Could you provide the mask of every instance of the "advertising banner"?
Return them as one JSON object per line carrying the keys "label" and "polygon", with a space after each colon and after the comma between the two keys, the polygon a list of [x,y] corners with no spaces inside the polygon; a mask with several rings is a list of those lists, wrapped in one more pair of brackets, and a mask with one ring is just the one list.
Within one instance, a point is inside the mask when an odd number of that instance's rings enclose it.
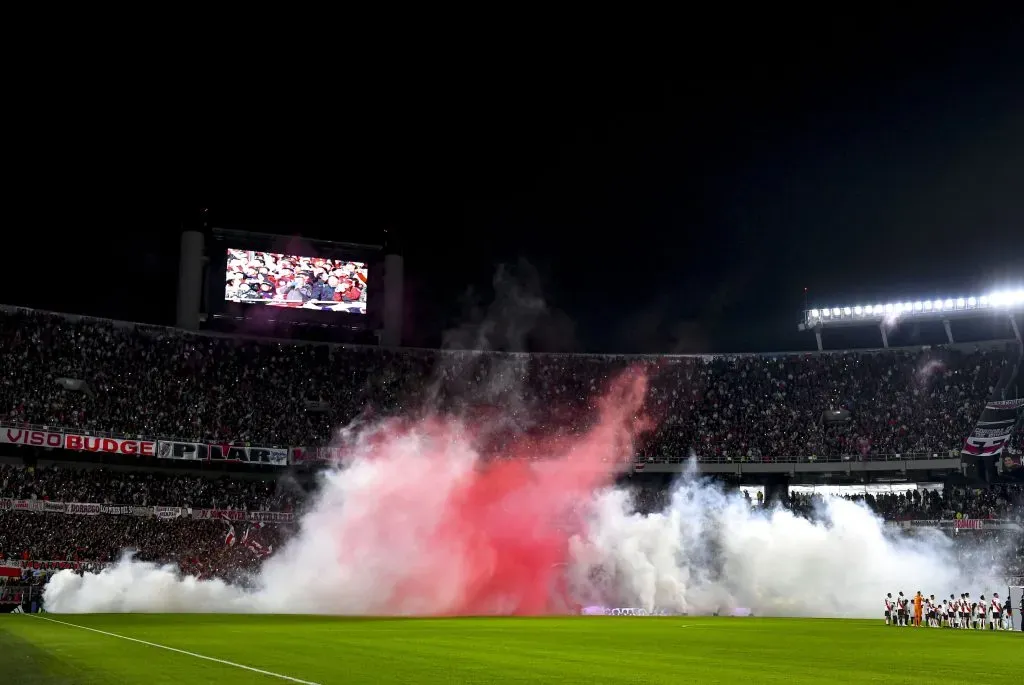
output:
{"label": "advertising banner", "polygon": [[42,504],[42,511],[48,513],[66,513],[67,507],[65,503],[61,502],[44,501]]}
{"label": "advertising banner", "polygon": [[0,499],[0,511],[7,511],[13,509],[14,503],[14,499]]}
{"label": "advertising banner", "polygon": [[140,456],[155,456],[156,450],[156,442],[147,440],[105,438],[72,434],[66,434],[64,438],[64,447],[68,450]]}
{"label": "advertising banner", "polygon": [[4,426],[0,426],[0,444],[11,444],[55,448],[60,449],[63,445],[64,435],[60,432],[17,428]]}

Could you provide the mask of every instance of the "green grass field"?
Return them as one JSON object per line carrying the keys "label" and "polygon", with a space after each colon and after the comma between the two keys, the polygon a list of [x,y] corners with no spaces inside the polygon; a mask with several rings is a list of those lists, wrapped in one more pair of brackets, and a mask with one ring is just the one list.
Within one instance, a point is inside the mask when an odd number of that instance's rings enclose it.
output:
{"label": "green grass field", "polygon": [[13,685],[130,683],[198,685],[204,683],[455,683],[747,683],[926,682],[995,684],[1024,681],[1024,634],[886,628],[881,621],[733,618],[567,618],[364,619],[318,617],[211,615],[46,615],[42,618],[28,615],[0,615],[0,682]]}

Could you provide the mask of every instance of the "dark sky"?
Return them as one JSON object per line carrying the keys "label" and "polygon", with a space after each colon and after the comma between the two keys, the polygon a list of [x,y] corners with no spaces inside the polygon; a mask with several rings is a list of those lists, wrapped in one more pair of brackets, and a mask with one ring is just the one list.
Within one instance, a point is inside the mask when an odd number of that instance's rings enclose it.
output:
{"label": "dark sky", "polygon": [[406,261],[412,342],[429,344],[456,321],[469,289],[486,302],[497,264],[529,260],[552,311],[538,337],[551,347],[630,352],[794,349],[813,342],[795,331],[806,287],[811,305],[953,294],[1024,279],[1024,35],[1012,16],[986,23],[939,9],[922,16],[774,17],[740,30],[686,30],[659,56],[640,56],[617,44],[561,48],[553,58],[535,53],[527,41],[499,56],[459,50],[395,54],[334,73],[250,89],[211,75],[195,90],[153,97],[160,114],[112,123],[97,115],[97,130],[116,139],[113,163],[85,125],[65,134],[69,149],[89,151],[58,176],[68,193],[50,193],[48,161],[28,155],[40,173],[20,182],[34,202],[30,226],[7,241],[27,254],[42,250],[49,269],[15,263],[7,303],[166,323],[173,323],[178,232],[206,206],[212,224],[352,241],[378,240],[384,227],[401,240]]}

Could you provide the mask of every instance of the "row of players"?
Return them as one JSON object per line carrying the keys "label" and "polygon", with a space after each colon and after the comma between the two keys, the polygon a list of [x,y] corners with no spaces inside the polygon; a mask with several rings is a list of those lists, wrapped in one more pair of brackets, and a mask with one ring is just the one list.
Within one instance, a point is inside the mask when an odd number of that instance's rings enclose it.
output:
{"label": "row of players", "polygon": [[1012,599],[1008,597],[1004,604],[1000,599],[998,593],[993,593],[991,600],[987,602],[983,594],[976,602],[971,600],[970,593],[962,593],[958,599],[952,593],[948,600],[937,601],[934,595],[924,597],[919,590],[912,600],[905,597],[902,591],[895,600],[889,592],[884,600],[886,625],[922,627],[920,626],[984,630],[987,622],[988,630],[1013,630],[1012,613]]}

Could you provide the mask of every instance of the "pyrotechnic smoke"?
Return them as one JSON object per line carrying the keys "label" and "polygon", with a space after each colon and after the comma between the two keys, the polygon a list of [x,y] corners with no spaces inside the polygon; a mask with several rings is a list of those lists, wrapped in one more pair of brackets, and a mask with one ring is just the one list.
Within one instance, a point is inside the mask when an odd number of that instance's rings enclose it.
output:
{"label": "pyrotechnic smoke", "polygon": [[478,426],[451,419],[391,420],[347,432],[345,462],[325,475],[316,502],[302,518],[296,536],[266,562],[247,587],[181,576],[176,570],[127,558],[100,573],[58,572],[44,591],[46,609],[53,612],[265,612],[400,615],[523,614],[565,613],[580,605],[597,604],[708,613],[742,606],[762,615],[879,617],[885,592],[978,593],[991,590],[959,576],[949,540],[937,532],[924,537],[893,536],[868,509],[841,499],[827,502],[812,522],[782,510],[752,510],[740,494],[727,494],[691,472],[680,480],[666,509],[646,516],[635,512],[628,491],[612,486],[615,473],[645,422],[639,418],[646,388],[645,376],[631,372],[618,379],[600,402],[593,426],[570,437],[518,441],[495,454],[481,455]]}

